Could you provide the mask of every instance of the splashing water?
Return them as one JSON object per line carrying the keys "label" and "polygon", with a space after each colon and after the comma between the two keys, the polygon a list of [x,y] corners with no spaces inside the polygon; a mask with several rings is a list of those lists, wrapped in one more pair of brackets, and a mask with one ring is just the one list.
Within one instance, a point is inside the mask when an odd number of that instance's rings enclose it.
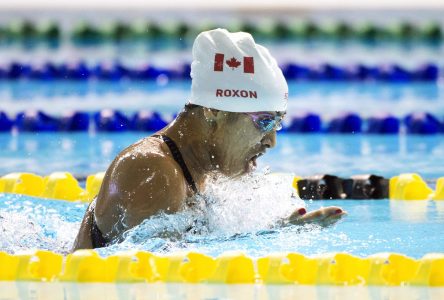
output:
{"label": "splashing water", "polygon": [[[323,205],[335,205],[343,207],[349,214],[344,220],[331,227],[325,228],[310,224],[302,226],[292,225],[280,227],[279,221],[304,204],[300,199],[292,198],[291,175],[274,175],[255,174],[235,180],[221,178],[208,182],[206,192],[199,198],[194,200],[197,204],[177,214],[159,213],[126,232],[123,242],[98,250],[104,256],[128,249],[136,249],[162,253],[187,250],[215,256],[229,250],[240,250],[253,257],[263,256],[273,252],[297,252],[307,255],[311,255],[332,252],[346,252],[360,256],[366,256],[380,252],[398,252],[417,258],[429,252],[442,252],[444,243],[443,235],[435,235],[441,230],[444,220],[443,207],[432,201],[419,211],[416,204],[406,203],[404,209],[411,213],[398,214],[400,207],[390,205],[390,200],[346,200],[306,201],[307,210],[316,209]],[[87,206],[86,204],[55,200],[42,199],[19,195],[0,194],[0,251],[15,253],[22,250],[39,249],[46,249],[65,254],[70,250]],[[411,212],[416,212],[413,220]]]}
{"label": "splashing water", "polygon": [[125,250],[137,248],[152,251],[158,251],[162,252],[187,249],[216,240],[232,240],[244,235],[252,234],[264,230],[272,229],[296,209],[304,206],[303,201],[294,197],[291,182],[293,178],[292,174],[280,175],[268,175],[265,168],[264,172],[250,174],[235,180],[220,176],[207,181],[205,192],[193,199],[193,206],[173,215],[162,213],[147,219],[139,225],[125,233],[123,242],[100,250],[102,254],[108,254],[120,250]]}
{"label": "splashing water", "polygon": [[221,177],[208,184],[204,195],[207,205],[208,228],[211,233],[227,235],[231,235],[246,232],[254,232],[260,230],[269,229],[274,227],[298,208],[305,206],[303,201],[298,199],[293,196],[293,189],[291,183],[293,176],[272,175],[260,174],[251,174],[243,177],[238,180],[233,180]]}
{"label": "splashing water", "polygon": [[76,217],[73,215],[62,216],[58,210],[62,206],[71,206],[69,209],[60,209],[68,213],[75,210],[82,212],[83,204],[74,204],[62,201],[43,200],[29,197],[25,201],[25,196],[13,195],[8,195],[5,202],[0,202],[0,231],[1,235],[0,244],[0,250],[12,253],[32,249],[44,249],[53,251],[64,254],[69,252],[77,233],[80,222],[72,222],[71,219]]}
{"label": "splashing water", "polygon": [[[174,214],[167,214],[163,212],[147,219],[143,222],[125,233],[123,242],[100,250],[102,254],[110,254],[118,251],[137,248],[145,250],[161,252],[192,247],[197,244],[209,242],[216,240],[231,240],[242,235],[275,228],[278,222],[289,216],[295,209],[304,205],[303,201],[295,198],[291,185],[292,175],[267,175],[268,169],[260,173],[251,174],[234,180],[220,176],[207,182],[205,193],[193,199],[193,205],[181,212]],[[75,204],[63,201],[46,200],[16,195],[8,195],[0,205],[0,231],[2,235],[0,242],[0,249],[11,253],[35,248],[52,250],[61,253],[69,253],[87,205],[79,203]]]}

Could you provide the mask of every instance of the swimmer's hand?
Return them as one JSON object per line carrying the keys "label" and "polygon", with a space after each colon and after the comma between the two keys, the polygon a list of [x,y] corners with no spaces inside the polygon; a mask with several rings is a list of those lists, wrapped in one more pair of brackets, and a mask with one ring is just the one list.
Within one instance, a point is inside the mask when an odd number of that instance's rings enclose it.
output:
{"label": "swimmer's hand", "polygon": [[318,224],[322,226],[328,226],[333,224],[340,220],[344,216],[348,213],[339,207],[333,206],[328,207],[324,207],[307,213],[305,208],[301,208],[295,211],[288,219],[288,223],[297,225],[301,225],[309,223],[313,223]]}

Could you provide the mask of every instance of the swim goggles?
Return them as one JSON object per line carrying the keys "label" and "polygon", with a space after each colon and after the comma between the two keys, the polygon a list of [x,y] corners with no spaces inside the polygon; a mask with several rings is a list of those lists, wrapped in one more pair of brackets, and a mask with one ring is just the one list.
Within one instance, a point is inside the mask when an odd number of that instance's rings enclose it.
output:
{"label": "swim goggles", "polygon": [[255,113],[243,113],[249,116],[253,122],[256,128],[257,128],[263,132],[269,132],[273,130],[274,130],[278,131],[282,129],[282,124],[281,124],[283,117],[283,115],[274,115],[270,113],[264,112],[259,112]]}

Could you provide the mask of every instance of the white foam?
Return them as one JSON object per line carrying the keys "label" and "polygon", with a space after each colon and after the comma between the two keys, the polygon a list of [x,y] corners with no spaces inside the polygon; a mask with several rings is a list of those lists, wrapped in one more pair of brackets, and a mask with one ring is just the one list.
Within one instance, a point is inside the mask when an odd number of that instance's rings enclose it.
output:
{"label": "white foam", "polygon": [[217,232],[223,234],[235,234],[245,232],[249,232],[272,228],[278,223],[290,215],[296,209],[304,206],[304,202],[292,196],[294,192],[291,183],[293,177],[291,174],[281,175],[269,175],[253,173],[236,180],[220,177],[213,181],[207,184],[204,196],[208,206],[207,211],[208,225],[210,232]]}
{"label": "white foam", "polygon": [[78,223],[66,222],[55,216],[51,216],[50,222],[41,220],[45,216],[38,216],[21,212],[0,212],[0,232],[2,232],[2,237],[0,240],[0,249],[9,253],[13,253],[33,249],[44,249],[66,254],[69,252],[78,231]]}

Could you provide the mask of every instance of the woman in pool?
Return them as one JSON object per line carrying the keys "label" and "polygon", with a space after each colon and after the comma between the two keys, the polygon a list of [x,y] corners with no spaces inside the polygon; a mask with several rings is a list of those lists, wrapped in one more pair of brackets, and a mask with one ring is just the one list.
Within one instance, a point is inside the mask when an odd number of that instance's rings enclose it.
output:
{"label": "woman in pool", "polygon": [[[288,87],[284,77],[275,60],[265,48],[255,43],[251,35],[243,32],[231,33],[222,28],[201,33],[196,39],[193,46],[193,62],[191,67],[192,91],[189,102],[184,109],[172,123],[152,136],[143,139],[123,150],[112,162],[106,173],[98,196],[87,209],[74,245],[73,250],[85,248],[98,248],[120,240],[123,232],[140,224],[143,220],[161,212],[173,213],[183,210],[188,204],[188,199],[205,190],[205,181],[209,175],[217,173],[234,178],[254,170],[257,159],[276,144],[276,131],[281,128],[281,122],[286,112],[288,93]],[[340,207],[328,207],[308,213],[302,208],[290,213],[285,222],[296,224],[310,222],[330,225],[346,214]]]}

